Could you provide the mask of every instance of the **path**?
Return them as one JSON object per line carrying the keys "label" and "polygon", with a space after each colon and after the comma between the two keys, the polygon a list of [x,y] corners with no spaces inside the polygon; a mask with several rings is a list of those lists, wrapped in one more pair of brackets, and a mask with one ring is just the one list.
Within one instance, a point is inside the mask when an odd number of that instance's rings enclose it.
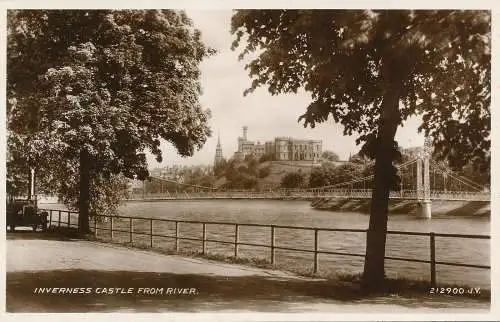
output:
{"label": "path", "polygon": [[[158,312],[174,311],[179,312],[221,311],[226,312],[247,312],[251,311],[270,312],[418,312],[482,312],[490,307],[488,302],[468,298],[448,297],[421,297],[379,296],[370,298],[340,294],[337,285],[334,292],[326,280],[301,277],[287,272],[216,262],[203,259],[160,254],[150,251],[131,249],[121,246],[88,241],[48,239],[39,239],[40,235],[26,232],[7,235],[7,312]],[[33,294],[35,288],[92,288],[92,294]],[[133,294],[97,294],[97,288],[133,288]],[[144,294],[146,288],[163,288],[162,295],[150,295]],[[166,294],[168,288],[180,290],[187,289],[182,295]]]}

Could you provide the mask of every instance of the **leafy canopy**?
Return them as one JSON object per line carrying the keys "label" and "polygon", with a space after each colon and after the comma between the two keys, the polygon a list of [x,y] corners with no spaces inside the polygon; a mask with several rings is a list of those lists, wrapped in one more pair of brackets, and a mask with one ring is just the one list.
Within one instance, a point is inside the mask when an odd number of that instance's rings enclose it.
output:
{"label": "leafy canopy", "polygon": [[282,177],[281,181],[280,186],[284,188],[299,188],[303,186],[305,180],[305,176],[302,173],[298,172],[289,172]]}
{"label": "leafy canopy", "polygon": [[237,10],[232,19],[232,32],[236,37],[232,48],[242,47],[241,59],[253,52],[258,54],[246,66],[253,81],[246,94],[266,84],[271,94],[296,92],[302,87],[313,95],[306,111],[299,119],[304,121],[304,125],[314,127],[317,122],[324,122],[330,117],[344,125],[345,135],[359,134],[357,142],[373,142],[365,152],[374,156],[378,126],[381,121],[382,101],[387,90],[396,88],[399,95],[399,115],[393,115],[401,125],[411,115],[420,114],[424,118],[420,129],[430,136],[441,157],[447,157],[459,166],[474,158],[489,164],[490,130],[490,112],[491,16],[489,11],[409,10]]}
{"label": "leafy canopy", "polygon": [[321,155],[322,158],[326,160],[336,162],[334,161],[339,161],[340,158],[339,157],[336,153],[332,151],[326,150],[327,151],[323,151],[323,153]]}
{"label": "leafy canopy", "polygon": [[[18,163],[37,168],[39,173],[46,175],[62,174],[56,179],[61,187],[67,183],[69,177],[78,175],[78,154],[85,149],[90,155],[91,168],[98,182],[122,174],[130,178],[144,179],[148,176],[145,151],[150,150],[161,161],[160,139],[172,142],[182,156],[192,155],[195,149],[201,148],[210,132],[208,125],[209,111],[202,108],[198,99],[201,92],[199,63],[215,51],[202,44],[200,32],[192,27],[192,23],[185,13],[168,10],[16,10],[8,12],[8,42],[7,77],[9,146]],[[58,165],[52,162],[55,156],[60,160]]]}

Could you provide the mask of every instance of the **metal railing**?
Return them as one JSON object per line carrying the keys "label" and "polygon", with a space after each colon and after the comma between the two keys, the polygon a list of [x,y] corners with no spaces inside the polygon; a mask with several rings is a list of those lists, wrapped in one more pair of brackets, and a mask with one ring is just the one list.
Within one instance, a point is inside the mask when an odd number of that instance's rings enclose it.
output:
{"label": "metal railing", "polygon": [[[365,254],[341,252],[323,250],[319,249],[319,232],[330,232],[367,233],[367,229],[325,228],[298,226],[274,225],[212,221],[182,220],[172,219],[150,218],[127,216],[110,216],[100,215],[94,217],[91,225],[94,235],[98,237],[98,231],[109,231],[110,242],[114,242],[114,232],[128,233],[128,243],[134,246],[134,236],[138,235],[147,236],[149,247],[154,248],[154,238],[170,238],[175,240],[175,251],[179,252],[179,241],[184,240],[201,242],[200,254],[206,254],[206,249],[207,242],[226,244],[232,245],[235,259],[239,254],[239,246],[246,246],[261,247],[269,249],[269,263],[274,266],[276,262],[276,250],[307,253],[313,253],[313,273],[317,273],[319,268],[319,254],[359,257],[365,258]],[[436,271],[436,265],[443,265],[482,269],[491,269],[490,265],[486,265],[440,261],[436,259],[436,237],[445,238],[490,239],[490,235],[452,234],[446,233],[398,231],[388,230],[387,235],[425,236],[429,238],[430,258],[425,259],[389,256],[385,256],[385,260],[390,260],[429,264],[431,285],[435,286],[437,282]],[[301,230],[312,231],[314,235],[314,243],[312,249],[281,246],[276,244],[276,229]],[[268,230],[270,238],[270,244],[244,242],[239,239],[240,227],[260,227]],[[49,226],[78,227],[78,220],[71,221],[71,214],[78,216],[78,212],[45,209],[50,215]],[[233,241],[207,238],[207,225],[221,225],[234,227]],[[181,224],[199,224],[201,229],[201,238],[183,236],[179,233]],[[154,232],[155,223],[174,223],[174,235],[163,234]],[[139,220],[147,223],[147,231],[140,231],[134,230],[134,220]],[[126,223],[127,229],[117,229],[114,225],[115,220],[122,220],[122,224]],[[98,222],[109,222],[109,228],[99,227]],[[53,211],[58,215],[54,221]],[[66,214],[66,219],[62,219],[61,214]]]}
{"label": "metal railing", "polygon": [[[53,209],[48,209],[38,208],[42,212],[46,211],[49,215],[48,222],[48,227],[68,227],[66,228],[72,227],[77,228],[79,227],[78,222],[78,217],[79,213],[74,211],[63,210]],[[63,220],[63,214],[65,215]],[[73,219],[71,218],[73,214]]]}

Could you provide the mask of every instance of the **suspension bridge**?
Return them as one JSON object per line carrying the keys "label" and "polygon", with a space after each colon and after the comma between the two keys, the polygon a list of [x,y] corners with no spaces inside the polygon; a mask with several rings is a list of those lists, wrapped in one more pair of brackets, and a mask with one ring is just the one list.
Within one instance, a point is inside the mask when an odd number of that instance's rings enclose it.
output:
{"label": "suspension bridge", "polygon": [[[431,159],[429,147],[425,147],[415,158],[396,166],[400,182],[390,192],[389,199],[397,199],[414,200],[421,206],[419,211],[422,217],[431,217],[431,201],[436,200],[463,201],[490,201],[490,193],[489,189],[465,177],[456,174],[449,170],[446,166]],[[132,195],[129,200],[177,200],[210,199],[297,199],[312,200],[322,198],[338,198],[367,199],[372,198],[372,191],[374,175],[370,175],[362,178],[354,178],[350,181],[321,187],[300,189],[235,190],[223,190],[204,186],[189,184],[163,178],[153,177],[152,179],[180,189],[167,189],[158,193],[147,193],[144,185],[144,193]]]}

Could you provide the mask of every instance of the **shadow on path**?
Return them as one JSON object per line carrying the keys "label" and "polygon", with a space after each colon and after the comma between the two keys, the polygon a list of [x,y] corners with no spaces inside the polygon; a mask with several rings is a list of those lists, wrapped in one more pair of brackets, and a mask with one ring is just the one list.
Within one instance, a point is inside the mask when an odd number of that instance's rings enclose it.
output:
{"label": "shadow on path", "polygon": [[[353,312],[356,312],[356,304],[391,304],[411,308],[420,308],[424,300],[428,308],[450,307],[450,299],[430,297],[424,299],[422,295],[400,297],[388,295],[371,297],[361,296],[359,289],[349,282],[336,282],[333,286],[331,281],[323,280],[316,281],[259,276],[246,276],[230,277],[207,275],[117,271],[85,270],[52,270],[33,272],[15,272],[7,273],[6,299],[6,312],[77,312],[110,311],[161,312],[169,311],[190,312],[229,310],[242,310],[268,312],[297,312],[304,311],[304,305],[319,303],[327,304],[333,310],[340,305],[353,305]],[[35,288],[92,288],[91,294],[35,294]],[[133,294],[96,294],[96,288],[134,288]],[[462,303],[454,297],[452,307],[475,307],[484,308],[484,302],[479,302],[472,299],[463,299]],[[165,295],[167,288],[196,288],[196,294],[176,295]],[[138,288],[163,288],[163,294],[152,295],[138,294]],[[296,307],[297,302],[302,305],[302,309]]]}
{"label": "shadow on path", "polygon": [[54,231],[57,228],[51,227],[46,231],[37,231],[35,232],[30,229],[22,229],[18,227],[14,232],[8,231],[6,235],[6,240],[48,240],[71,241],[81,241],[76,230],[77,229],[69,229],[65,228]]}

